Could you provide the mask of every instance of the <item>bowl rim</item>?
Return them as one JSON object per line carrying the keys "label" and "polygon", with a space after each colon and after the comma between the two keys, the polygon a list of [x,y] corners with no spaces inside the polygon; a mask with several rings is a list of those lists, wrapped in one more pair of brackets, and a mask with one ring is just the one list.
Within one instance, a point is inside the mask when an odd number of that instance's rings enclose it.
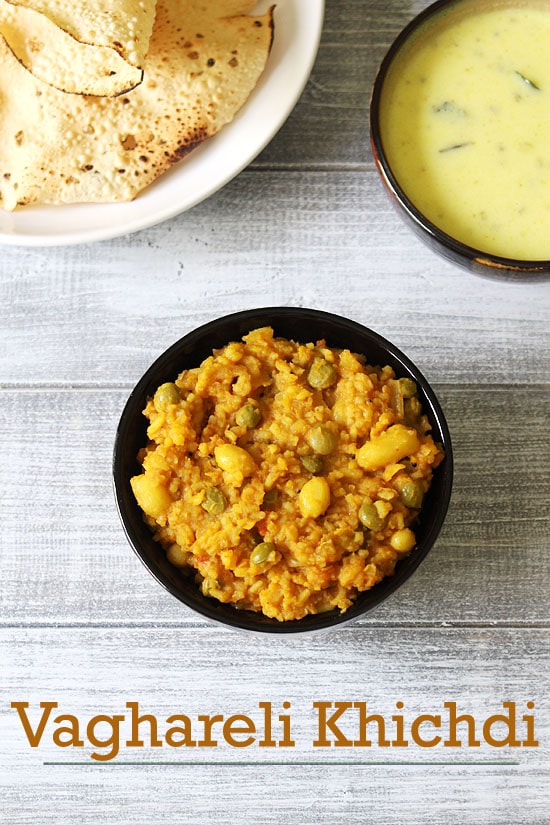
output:
{"label": "bowl rim", "polygon": [[440,13],[465,3],[474,4],[474,0],[436,0],[415,16],[404,26],[387,50],[378,68],[372,88],[369,111],[371,149],[376,166],[386,187],[418,230],[432,242],[449,250],[451,260],[462,259],[468,268],[478,268],[497,277],[502,276],[523,281],[530,280],[538,281],[550,277],[550,259],[516,259],[487,252],[462,242],[450,235],[427,218],[416,206],[403,189],[393,172],[386,156],[382,139],[380,121],[381,100],[385,81],[390,68],[401,49],[418,29]]}
{"label": "bowl rim", "polygon": [[[309,635],[345,626],[370,612],[395,591],[413,574],[437,540],[447,514],[452,492],[454,464],[451,434],[441,406],[430,384],[416,365],[392,342],[360,323],[331,312],[303,307],[273,306],[243,310],[213,319],[188,332],[163,351],[147,368],[125,402],[115,434],[112,463],[113,487],[116,506],[124,533],[134,552],[155,580],[175,598],[210,622],[235,629],[270,634]],[[312,614],[300,619],[282,622],[252,611],[245,611],[203,596],[198,589],[190,594],[179,589],[153,559],[145,544],[150,548],[156,544],[132,495],[126,466],[129,441],[136,425],[143,429],[146,421],[142,413],[145,398],[160,385],[165,366],[185,353],[189,356],[199,340],[209,339],[212,332],[227,324],[243,328],[243,334],[269,321],[278,336],[277,324],[299,319],[301,323],[305,321],[335,325],[339,334],[352,333],[361,337],[368,343],[384,350],[395,369],[398,364],[404,374],[414,377],[418,384],[424,412],[439,435],[445,451],[445,459],[435,471],[438,475],[438,501],[423,537],[413,552],[398,563],[394,574],[385,578],[374,587],[358,596],[345,613],[334,611],[322,614]],[[183,366],[175,373],[169,373],[174,377],[188,366]],[[136,454],[131,460],[139,471]],[[368,599],[368,605],[362,605],[361,596]],[[164,381],[170,377],[164,373]]]}

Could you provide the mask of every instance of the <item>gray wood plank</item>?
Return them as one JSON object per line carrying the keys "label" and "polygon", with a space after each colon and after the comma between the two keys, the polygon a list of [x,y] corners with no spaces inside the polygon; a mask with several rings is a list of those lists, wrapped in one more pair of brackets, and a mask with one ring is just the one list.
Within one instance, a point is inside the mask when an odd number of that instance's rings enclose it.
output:
{"label": "gray wood plank", "polygon": [[[251,641],[243,634],[214,629],[37,629],[0,632],[0,652],[7,652],[7,679],[0,689],[3,710],[1,749],[5,768],[0,774],[3,810],[10,825],[58,822],[109,823],[116,810],[127,823],[172,823],[176,816],[191,824],[227,825],[242,820],[253,823],[364,823],[461,823],[546,824],[550,801],[548,737],[550,733],[547,631],[532,629],[389,629],[356,627],[308,639]],[[322,730],[314,702],[365,702],[366,712],[382,715],[388,740],[395,741],[394,715],[400,701],[407,746],[380,747],[374,722],[367,729],[370,746],[314,747]],[[247,748],[235,748],[219,737],[217,746],[171,748],[164,741],[168,715],[187,714],[200,741],[199,714],[245,714],[254,721],[259,735]],[[26,701],[33,728],[40,718],[39,701],[59,702],[54,713],[75,715],[86,743],[80,748],[56,746],[52,740],[53,713],[37,749],[29,746],[11,701]],[[515,705],[517,741],[529,741],[523,715],[533,716],[537,746],[499,747],[486,743],[482,725],[492,715],[505,712],[504,701]],[[96,714],[125,715],[121,728],[119,763],[92,764],[91,753],[110,753],[112,748],[89,745],[84,727]],[[138,702],[138,711],[156,716],[161,746],[151,748],[147,723],[140,724],[144,748],[128,747],[130,711],[125,702]],[[414,744],[409,735],[413,719],[424,713],[441,716],[442,741],[430,749]],[[293,747],[258,747],[264,724],[261,702],[271,702],[274,738],[281,736],[280,712],[288,716]],[[456,712],[473,716],[479,747],[468,742],[467,721],[456,726],[460,746],[446,747],[452,727],[446,702],[456,702]],[[359,736],[357,713],[347,711],[338,723],[347,738]],[[493,738],[504,741],[508,729],[493,722]],[[147,762],[175,761],[177,765],[147,766]],[[427,724],[421,734],[428,738],[436,730]],[[108,737],[108,728],[95,729],[100,738]],[[198,765],[191,762],[231,763]]]}
{"label": "gray wood plank", "polygon": [[442,383],[544,383],[550,381],[550,284],[502,284],[461,271],[434,254],[406,228],[395,213],[374,173],[312,173],[305,176],[268,172],[246,173],[204,204],[178,218],[127,239],[56,250],[4,249],[0,258],[0,384],[5,385],[133,385],[150,362],[168,345],[201,323],[232,311],[272,304],[311,306],[346,315],[378,331],[404,350],[433,380]]}
{"label": "gray wood plank", "polygon": [[[3,574],[1,622],[5,624],[98,623],[142,624],[146,621],[196,624],[197,618],[159,587],[137,560],[126,542],[116,513],[111,485],[111,457],[114,435],[126,393],[121,390],[84,390],[2,391],[0,426],[10,437],[4,448],[0,471]],[[448,517],[438,542],[413,578],[384,605],[363,620],[368,623],[547,623],[550,577],[547,559],[550,520],[547,504],[550,443],[544,436],[547,418],[548,392],[547,387],[437,387],[453,436],[456,469],[453,497]]]}
{"label": "gray wood plank", "polygon": [[280,132],[259,157],[254,165],[281,168],[311,166],[315,168],[372,165],[368,128],[370,93],[378,68],[387,50],[399,32],[426,3],[396,1],[391,3],[376,1],[367,3],[362,0],[327,0],[324,28],[318,55],[311,77],[296,108]]}

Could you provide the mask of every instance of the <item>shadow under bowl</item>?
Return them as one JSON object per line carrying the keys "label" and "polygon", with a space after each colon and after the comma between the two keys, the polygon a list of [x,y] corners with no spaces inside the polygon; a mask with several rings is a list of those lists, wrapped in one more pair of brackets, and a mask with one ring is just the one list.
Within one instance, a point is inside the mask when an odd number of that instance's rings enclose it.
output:
{"label": "shadow under bowl", "polygon": [[[423,375],[399,349],[379,335],[356,322],[330,313],[306,308],[274,307],[241,311],[212,321],[187,334],[164,352],[149,368],[133,390],[124,408],[116,434],[113,459],[113,473],[116,502],[124,530],[133,549],[155,579],[179,600],[205,618],[241,630],[280,634],[310,633],[344,625],[367,613],[381,603],[413,574],[434,543],[442,527],[450,500],[453,474],[453,460],[450,433],[438,400]],[[398,377],[409,377],[417,383],[419,399],[431,425],[433,438],[443,446],[446,458],[435,471],[431,487],[425,497],[419,519],[415,527],[417,545],[410,555],[398,562],[395,573],[359,596],[345,614],[336,611],[308,616],[298,620],[281,622],[252,611],[242,610],[203,595],[193,577],[169,562],[161,545],[155,541],[132,492],[129,479],[142,471],[136,455],[147,442],[147,421],[142,413],[147,400],[163,382],[174,380],[184,369],[196,367],[216,349],[238,340],[253,329],[271,325],[276,336],[304,343],[325,339],[328,346],[348,349],[364,355],[370,364],[378,366],[390,365]]]}

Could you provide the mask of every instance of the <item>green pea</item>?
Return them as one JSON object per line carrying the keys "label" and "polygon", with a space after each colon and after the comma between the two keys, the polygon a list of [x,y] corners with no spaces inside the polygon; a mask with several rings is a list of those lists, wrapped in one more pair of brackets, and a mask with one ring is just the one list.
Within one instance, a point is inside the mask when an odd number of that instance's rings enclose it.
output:
{"label": "green pea", "polygon": [[417,387],[415,382],[411,378],[399,378],[399,384],[400,388],[403,398],[411,398],[417,395]]}
{"label": "green pea", "polygon": [[271,542],[262,542],[257,545],[251,555],[251,559],[252,563],[258,565],[262,564],[267,561],[269,557],[275,550],[275,545]]}
{"label": "green pea", "polygon": [[180,402],[181,396],[179,388],[173,382],[167,382],[160,386],[155,393],[154,398],[154,404],[157,410],[165,410],[170,405],[176,404]]}
{"label": "green pea", "polygon": [[370,501],[365,500],[361,505],[358,512],[358,516],[360,521],[363,526],[375,532],[379,531],[383,525],[383,521],[379,515],[375,506]]}
{"label": "green pea", "polygon": [[236,413],[236,422],[239,426],[243,426],[249,429],[255,428],[261,419],[261,412],[255,405],[249,402],[242,406]]}
{"label": "green pea", "polygon": [[405,399],[404,406],[405,420],[413,424],[417,421],[420,416],[422,412],[421,404],[418,398],[415,395],[414,397]]}
{"label": "green pea", "polygon": [[323,472],[323,462],[322,458],[318,455],[309,454],[300,457],[300,460],[304,468],[309,472],[313,474],[317,474]]}
{"label": "green pea", "polygon": [[208,512],[213,515],[218,515],[224,512],[227,506],[227,500],[223,492],[218,487],[209,487],[206,491],[205,496],[201,504],[202,507]]}
{"label": "green pea", "polygon": [[337,370],[333,365],[322,358],[316,358],[313,362],[308,373],[307,380],[310,386],[315,389],[325,389],[333,385],[337,379]]}
{"label": "green pea", "polygon": [[418,509],[422,506],[423,490],[421,486],[418,482],[412,480],[405,483],[400,492],[401,501],[408,507],[414,509]]}
{"label": "green pea", "polygon": [[264,495],[263,502],[263,506],[267,507],[267,508],[275,506],[277,502],[278,496],[278,492],[276,488],[271,489],[266,491]]}
{"label": "green pea", "polygon": [[338,443],[338,436],[334,431],[323,425],[319,425],[311,429],[306,436],[306,440],[314,451],[320,455],[328,455],[334,451]]}

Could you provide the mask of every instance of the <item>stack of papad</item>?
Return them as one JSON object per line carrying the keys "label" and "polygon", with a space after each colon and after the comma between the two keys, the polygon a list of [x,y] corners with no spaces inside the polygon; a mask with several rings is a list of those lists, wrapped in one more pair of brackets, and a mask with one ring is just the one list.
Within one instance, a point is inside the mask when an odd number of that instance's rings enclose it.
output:
{"label": "stack of papad", "polygon": [[142,82],[131,91],[114,98],[71,94],[58,90],[25,69],[4,40],[0,37],[0,114],[3,138],[0,142],[0,205],[9,210],[19,205],[129,201],[186,154],[231,121],[248,98],[263,71],[271,46],[273,27],[272,10],[259,17],[248,15],[256,0],[159,0]]}
{"label": "stack of papad", "polygon": [[94,0],[0,0],[0,33],[19,61],[38,78],[66,92],[107,96],[130,90],[141,82],[155,16],[156,0]]}

